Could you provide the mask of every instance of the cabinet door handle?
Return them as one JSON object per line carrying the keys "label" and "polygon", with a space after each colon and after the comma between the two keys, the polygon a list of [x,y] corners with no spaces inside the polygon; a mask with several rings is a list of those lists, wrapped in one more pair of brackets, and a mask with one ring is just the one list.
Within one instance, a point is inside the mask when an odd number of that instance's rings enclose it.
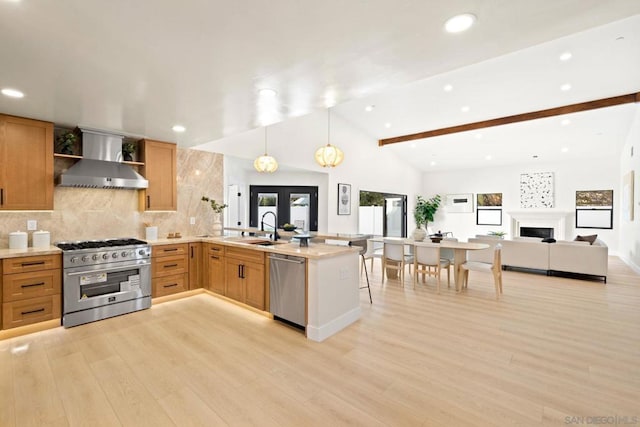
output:
{"label": "cabinet door handle", "polygon": [[151,196],[147,195],[147,208],[150,208],[150,197]]}
{"label": "cabinet door handle", "polygon": [[173,252],[178,250],[178,248],[170,248],[166,249],[163,249],[163,252]]}
{"label": "cabinet door handle", "polygon": [[211,256],[211,259],[219,260],[219,257],[217,256]]}
{"label": "cabinet door handle", "polygon": [[244,280],[245,276],[245,265],[241,265],[241,278],[243,278]]}
{"label": "cabinet door handle", "polygon": [[27,262],[21,263],[21,266],[24,267],[39,265],[43,265],[46,263],[43,261],[38,261],[36,262]]}
{"label": "cabinet door handle", "polygon": [[173,283],[173,284],[164,285],[163,287],[165,288],[176,287],[179,285],[177,283]]}
{"label": "cabinet door handle", "polygon": [[192,245],[190,248],[191,254],[191,258],[194,258],[194,248]]}
{"label": "cabinet door handle", "polygon": [[29,311],[25,311],[21,312],[21,315],[35,314],[38,313],[43,312],[46,310],[43,308],[38,309]]}
{"label": "cabinet door handle", "polygon": [[239,278],[243,277],[241,275],[241,265],[238,265],[238,276]]}
{"label": "cabinet door handle", "polygon": [[0,205],[3,205],[4,203],[4,189],[0,188]]}
{"label": "cabinet door handle", "polygon": [[37,283],[31,284],[21,285],[21,288],[27,288],[32,287],[41,286],[45,285],[45,282],[39,282],[41,283]]}
{"label": "cabinet door handle", "polygon": [[165,267],[163,268],[169,268],[176,267],[179,265],[177,264],[167,264],[163,266]]}
{"label": "cabinet door handle", "polygon": [[212,247],[211,250],[216,251],[220,251],[220,248],[218,247]]}

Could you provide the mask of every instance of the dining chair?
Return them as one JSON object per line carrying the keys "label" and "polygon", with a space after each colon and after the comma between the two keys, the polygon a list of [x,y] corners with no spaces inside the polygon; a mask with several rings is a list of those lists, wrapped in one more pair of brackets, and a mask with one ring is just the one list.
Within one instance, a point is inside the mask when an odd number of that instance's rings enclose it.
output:
{"label": "dining chair", "polygon": [[463,279],[463,287],[467,288],[468,281],[469,270],[491,272],[494,278],[494,283],[496,294],[496,300],[503,293],[502,288],[501,251],[502,247],[501,243],[495,246],[494,253],[493,262],[489,263],[477,261],[467,261],[459,266]]}
{"label": "dining chair", "polygon": [[402,241],[386,239],[385,238],[383,246],[383,255],[382,259],[383,269],[383,278],[382,282],[384,283],[385,277],[385,273],[388,277],[388,269],[397,270],[399,279],[404,287],[404,274],[405,266],[410,266],[413,262],[413,256],[405,252],[405,243]]}
{"label": "dining chair", "polygon": [[[454,265],[455,252],[454,249],[446,248],[442,248],[440,252],[440,256],[442,260],[446,260],[449,262],[449,266],[447,268],[447,274],[450,275],[450,270]],[[458,242],[458,239],[453,237],[446,237],[441,241]],[[448,281],[448,287],[450,287],[450,281]]]}
{"label": "dining chair", "polygon": [[440,293],[441,271],[442,267],[447,269],[447,280],[449,285],[450,283],[449,261],[441,257],[441,249],[439,244],[431,243],[426,243],[416,242],[414,245],[414,262],[413,281],[414,289],[420,273],[422,276],[422,281],[425,282],[425,276],[434,276],[437,281],[437,292]]}
{"label": "dining chair", "polygon": [[373,272],[373,261],[377,258],[382,259],[383,255],[383,242],[375,242],[371,239],[367,239],[367,246],[366,251],[363,255],[363,261],[360,270],[360,274],[362,274],[363,267],[366,260],[370,260],[370,268]]}

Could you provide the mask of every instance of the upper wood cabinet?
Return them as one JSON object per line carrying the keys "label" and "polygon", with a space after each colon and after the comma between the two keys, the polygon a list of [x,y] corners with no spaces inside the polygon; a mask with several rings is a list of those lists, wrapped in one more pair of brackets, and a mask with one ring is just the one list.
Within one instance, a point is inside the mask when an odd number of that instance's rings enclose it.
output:
{"label": "upper wood cabinet", "polygon": [[140,150],[141,156],[145,166],[141,166],[141,173],[149,182],[148,189],[139,191],[140,203],[140,210],[145,211],[173,211],[177,210],[177,148],[176,144],[145,139],[141,141]]}
{"label": "upper wood cabinet", "polygon": [[53,210],[54,171],[53,150],[53,124],[46,122],[4,115],[0,115],[0,210]]}

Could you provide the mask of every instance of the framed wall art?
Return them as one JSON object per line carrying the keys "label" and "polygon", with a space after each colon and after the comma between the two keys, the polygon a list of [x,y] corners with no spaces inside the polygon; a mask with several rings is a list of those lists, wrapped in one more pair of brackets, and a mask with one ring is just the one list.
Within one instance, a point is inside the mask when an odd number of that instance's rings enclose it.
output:
{"label": "framed wall art", "polygon": [[452,213],[468,213],[473,212],[473,193],[469,194],[454,194],[446,195],[445,200],[445,207],[447,212]]}
{"label": "framed wall art", "polygon": [[520,204],[521,208],[554,208],[554,177],[553,172],[543,172],[541,173],[526,173],[520,175]]}
{"label": "framed wall art", "polygon": [[351,215],[351,184],[346,184],[338,183],[338,204],[337,215]]}

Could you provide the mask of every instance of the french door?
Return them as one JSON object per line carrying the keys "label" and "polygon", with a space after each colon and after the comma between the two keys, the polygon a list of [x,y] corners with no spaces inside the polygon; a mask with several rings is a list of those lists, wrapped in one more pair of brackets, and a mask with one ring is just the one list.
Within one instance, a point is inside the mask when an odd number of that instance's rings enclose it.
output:
{"label": "french door", "polygon": [[[250,226],[259,228],[263,226],[265,230],[272,230],[274,226],[281,228],[286,223],[293,224],[301,231],[318,231],[318,187],[314,186],[252,186],[250,188]],[[274,215],[267,213],[272,212],[277,219],[277,224],[274,224]]]}

